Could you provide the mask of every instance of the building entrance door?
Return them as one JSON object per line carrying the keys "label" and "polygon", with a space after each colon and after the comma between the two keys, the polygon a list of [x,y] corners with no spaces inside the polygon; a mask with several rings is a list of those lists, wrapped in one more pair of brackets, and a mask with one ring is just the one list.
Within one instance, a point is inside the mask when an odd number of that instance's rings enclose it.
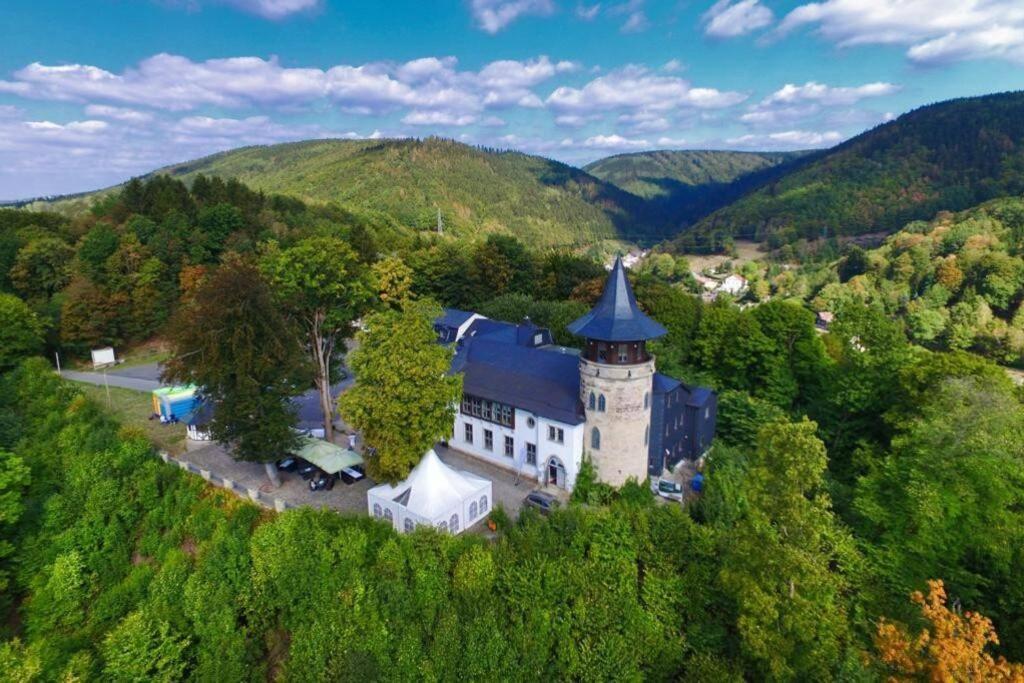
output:
{"label": "building entrance door", "polygon": [[560,488],[565,488],[565,484],[566,474],[564,466],[557,457],[552,456],[549,460],[547,481],[550,486],[552,484]]}

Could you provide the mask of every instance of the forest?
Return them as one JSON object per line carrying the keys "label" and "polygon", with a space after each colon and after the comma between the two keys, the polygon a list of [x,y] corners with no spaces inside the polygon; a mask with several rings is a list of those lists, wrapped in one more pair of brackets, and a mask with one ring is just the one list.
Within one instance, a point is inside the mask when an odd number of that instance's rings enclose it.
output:
{"label": "forest", "polygon": [[801,160],[792,171],[768,180],[762,186],[699,221],[691,230],[681,232],[671,241],[677,250],[720,250],[725,237],[738,236],[767,242],[772,249],[804,239],[895,231],[911,220],[927,220],[940,210],[960,211],[994,198],[1024,193],[1024,96],[1019,91],[959,99],[924,106],[861,134],[829,150]]}
{"label": "forest", "polygon": [[[244,295],[267,311],[266,326],[288,339],[295,298],[274,296],[275,288],[301,288],[287,265],[321,255],[329,243],[369,294],[347,291],[381,330],[405,328],[395,298],[471,308],[511,321],[527,316],[572,345],[563,325],[595,300],[606,273],[600,263],[566,251],[533,251],[508,235],[468,241],[364,222],[333,206],[315,207],[204,177],[189,187],[170,177],[132,182],[81,219],[15,211],[1,213],[5,293],[0,294],[0,609],[4,610],[0,667],[17,681],[82,680],[585,680],[1021,680],[1024,653],[1024,397],[999,366],[975,353],[915,344],[900,320],[880,306],[844,304],[827,334],[818,334],[811,310],[783,297],[742,309],[724,298],[707,304],[652,267],[633,276],[638,301],[669,333],[652,345],[661,371],[719,391],[719,425],[701,499],[685,507],[657,504],[640,481],[613,492],[582,475],[571,504],[548,517],[492,515],[501,532],[493,542],[474,534],[454,538],[426,528],[404,536],[371,519],[305,509],[273,514],[207,487],[201,479],[164,464],[138,431],[118,424],[37,356],[60,348],[71,354],[97,343],[130,344],[171,330],[205,305]],[[1013,243],[1010,214],[985,206],[986,217],[946,217],[945,221],[1000,221],[1000,239]],[[979,240],[973,230],[948,229],[950,255]]]}

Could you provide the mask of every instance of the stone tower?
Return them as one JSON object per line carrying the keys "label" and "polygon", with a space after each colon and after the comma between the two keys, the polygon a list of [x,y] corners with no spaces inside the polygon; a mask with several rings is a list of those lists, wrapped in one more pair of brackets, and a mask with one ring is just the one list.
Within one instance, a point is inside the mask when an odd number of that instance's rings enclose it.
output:
{"label": "stone tower", "polygon": [[620,258],[616,258],[600,299],[591,311],[569,325],[568,330],[586,339],[580,359],[580,397],[585,409],[586,421],[584,452],[593,460],[600,481],[619,487],[631,476],[641,482],[647,477],[651,414],[652,381],[655,370],[654,358],[647,352],[646,341],[666,335],[664,328],[640,311]]}

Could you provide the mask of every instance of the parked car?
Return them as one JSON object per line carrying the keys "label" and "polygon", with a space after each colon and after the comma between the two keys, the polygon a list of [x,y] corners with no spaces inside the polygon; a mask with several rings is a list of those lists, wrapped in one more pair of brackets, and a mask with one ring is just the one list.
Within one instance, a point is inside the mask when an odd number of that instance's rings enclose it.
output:
{"label": "parked car", "polygon": [[683,498],[683,488],[679,483],[669,480],[656,480],[651,482],[651,486],[652,492],[659,496],[673,500],[681,501]]}
{"label": "parked car", "polygon": [[365,473],[362,467],[358,465],[345,468],[340,471],[340,477],[345,484],[348,485],[352,484],[364,478],[365,477]]}
{"label": "parked car", "polygon": [[299,466],[299,458],[293,456],[289,456],[282,459],[279,459],[276,464],[278,470],[289,472],[294,472]]}
{"label": "parked car", "polygon": [[317,472],[320,471],[318,467],[310,463],[304,461],[298,465],[296,472],[305,480],[311,480]]}
{"label": "parked car", "polygon": [[328,474],[318,470],[316,475],[309,481],[309,487],[311,491],[330,490],[332,489],[338,477],[337,474]]}
{"label": "parked car", "polygon": [[524,500],[524,506],[531,507],[537,509],[540,513],[546,515],[559,506],[560,504],[559,500],[552,495],[539,491],[533,491],[528,494]]}

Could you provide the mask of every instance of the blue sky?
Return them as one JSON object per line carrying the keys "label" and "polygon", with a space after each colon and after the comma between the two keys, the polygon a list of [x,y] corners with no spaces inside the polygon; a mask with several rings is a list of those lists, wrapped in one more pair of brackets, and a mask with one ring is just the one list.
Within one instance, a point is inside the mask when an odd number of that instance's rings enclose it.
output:
{"label": "blue sky", "polygon": [[0,12],[0,200],[81,191],[109,185],[157,167],[238,146],[319,137],[395,137],[441,135],[474,144],[518,149],[578,164],[619,152],[669,148],[788,149],[827,147],[916,106],[944,99],[1024,88],[1024,4],[1017,0],[644,0],[442,0],[355,2],[328,0],[6,0]]}

